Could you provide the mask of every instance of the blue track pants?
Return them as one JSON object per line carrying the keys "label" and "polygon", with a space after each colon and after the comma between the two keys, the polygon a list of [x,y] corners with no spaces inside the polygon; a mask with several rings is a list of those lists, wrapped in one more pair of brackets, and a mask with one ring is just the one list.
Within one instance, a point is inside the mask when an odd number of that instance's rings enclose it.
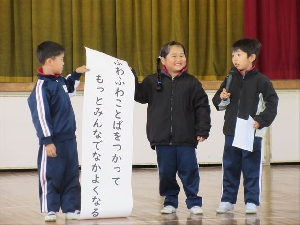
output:
{"label": "blue track pants", "polygon": [[254,137],[253,152],[237,148],[232,145],[234,136],[225,136],[225,143],[223,157],[223,188],[222,193],[221,202],[229,202],[235,204],[237,200],[237,196],[239,188],[241,173],[243,174],[244,195],[244,199],[245,203],[253,203],[260,206],[261,184],[262,165],[261,146],[262,138],[258,137]]}
{"label": "blue track pants", "polygon": [[48,157],[44,145],[40,146],[38,156],[39,189],[40,202],[41,206],[41,212],[49,212],[51,211],[58,212],[61,207],[63,213],[69,212],[73,212],[76,210],[80,210],[81,193],[79,179],[79,169],[77,147],[76,139],[53,143],[56,147],[56,157]]}
{"label": "blue track pants", "polygon": [[176,179],[176,175],[178,172],[178,175],[181,180],[186,196],[186,204],[188,209],[194,206],[202,206],[202,198],[198,196],[200,178],[199,173],[199,167],[197,161],[195,148],[191,147],[179,146],[156,146],[157,160],[158,164],[159,176],[159,192],[161,196],[165,196],[164,206],[171,205],[176,208],[178,208],[178,196],[180,189]]}

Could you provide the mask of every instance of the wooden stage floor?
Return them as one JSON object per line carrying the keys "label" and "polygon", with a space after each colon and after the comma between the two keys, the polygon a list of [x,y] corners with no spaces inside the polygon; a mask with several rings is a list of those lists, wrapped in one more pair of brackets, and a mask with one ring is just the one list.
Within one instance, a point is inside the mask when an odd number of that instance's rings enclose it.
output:
{"label": "wooden stage floor", "polygon": [[131,215],[127,218],[117,218],[92,220],[68,221],[65,220],[64,214],[58,212],[58,218],[56,222],[44,222],[44,214],[40,213],[39,209],[38,192],[38,179],[36,171],[24,172],[0,172],[0,225],[41,225],[39,224],[60,225],[64,224],[73,225],[100,225],[104,224],[117,225],[146,225],[150,224],[157,225],[252,225],[280,225],[285,224],[296,225],[300,224],[300,196],[299,192],[300,188],[300,165],[274,165],[270,166],[263,166],[262,191],[261,206],[259,206],[257,215],[245,215],[244,211],[243,194],[243,188],[241,185],[238,196],[238,201],[233,212],[219,215],[215,214],[215,210],[218,206],[221,192],[221,182],[222,170],[221,166],[209,167],[200,167],[200,174],[201,178],[199,195],[203,196],[203,204],[204,216],[191,216],[185,205],[185,198],[182,188],[179,197],[179,207],[176,214],[166,215],[165,216],[160,214],[163,198],[158,195],[158,176],[157,169],[133,169],[132,181],[133,199],[133,209]]}

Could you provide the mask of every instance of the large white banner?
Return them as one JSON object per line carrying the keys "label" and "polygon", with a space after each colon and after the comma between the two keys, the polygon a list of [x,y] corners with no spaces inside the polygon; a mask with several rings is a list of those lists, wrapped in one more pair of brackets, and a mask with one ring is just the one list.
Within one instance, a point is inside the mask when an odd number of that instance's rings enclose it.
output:
{"label": "large white banner", "polygon": [[92,49],[86,48],[86,66],[91,70],[85,74],[84,100],[83,105],[82,132],[82,156],[81,179],[81,212],[80,219],[112,218],[113,217],[126,217],[130,215],[133,207],[132,190],[131,182],[132,174],[133,131],[134,84],[134,77],[127,63],[123,61]]}

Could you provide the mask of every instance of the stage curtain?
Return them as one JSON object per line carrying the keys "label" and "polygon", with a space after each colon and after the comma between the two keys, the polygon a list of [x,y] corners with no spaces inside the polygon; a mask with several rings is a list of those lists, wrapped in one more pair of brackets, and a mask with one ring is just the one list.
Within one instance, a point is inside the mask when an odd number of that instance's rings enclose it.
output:
{"label": "stage curtain", "polygon": [[18,1],[4,0],[0,0],[0,67],[1,65],[0,74],[0,82],[24,82],[31,81],[32,77],[32,57],[33,59],[32,50],[33,46],[31,33],[32,31],[31,15],[32,17],[31,1],[23,1],[20,5]]}
{"label": "stage curtain", "polygon": [[124,60],[137,71],[140,81],[146,76],[155,72],[157,58],[161,47],[167,42],[174,40],[181,42],[186,48],[187,52],[189,72],[203,80],[222,80],[232,65],[230,48],[233,42],[243,36],[244,0],[238,0],[223,1],[217,0],[83,0],[49,0],[45,1],[35,0],[0,0],[0,28],[1,36],[0,47],[1,51],[0,58],[1,65],[0,76],[0,82],[29,82],[36,81],[36,70],[40,66],[35,57],[36,46],[44,40],[51,40],[61,43],[66,49],[64,74],[70,73],[78,66],[85,64],[85,46],[105,53]]}
{"label": "stage curtain", "polygon": [[244,7],[244,18],[245,22],[244,27],[245,36],[258,39],[262,44],[262,49],[258,59],[257,65],[260,71],[272,79],[300,79],[300,56],[299,52],[300,46],[300,18],[299,14],[300,10],[300,0],[245,0]]}

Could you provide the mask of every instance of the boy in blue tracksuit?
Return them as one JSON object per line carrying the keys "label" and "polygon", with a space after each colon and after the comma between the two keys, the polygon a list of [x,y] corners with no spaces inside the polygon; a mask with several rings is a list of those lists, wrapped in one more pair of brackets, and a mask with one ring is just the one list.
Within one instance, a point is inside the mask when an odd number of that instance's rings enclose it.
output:
{"label": "boy in blue tracksuit", "polygon": [[[225,142],[222,165],[223,167],[223,181],[221,201],[216,213],[225,213],[232,210],[236,203],[240,180],[241,173],[243,173],[244,183],[244,199],[246,207],[245,213],[257,213],[257,208],[260,204],[261,188],[261,184],[262,154],[261,150],[262,138],[267,127],[271,125],[277,114],[278,97],[268,77],[262,74],[255,68],[254,64],[257,59],[261,46],[260,42],[254,39],[244,38],[235,42],[232,47],[232,60],[234,67],[229,74],[213,97],[213,103],[218,110],[222,110],[226,109],[224,120],[223,132],[225,136]],[[254,121],[253,127],[255,131],[252,151],[239,148],[233,146],[233,141],[236,135],[236,125],[238,119],[247,120],[251,116]],[[228,88],[229,81],[231,83]]]}
{"label": "boy in blue tracksuit", "polygon": [[71,75],[66,78],[61,76],[63,68],[65,48],[61,45],[51,41],[46,41],[37,46],[36,56],[42,66],[38,70],[38,79],[34,88],[28,99],[28,103],[31,113],[32,119],[39,141],[39,147],[37,163],[39,178],[39,193],[41,208],[41,212],[46,212],[45,221],[56,221],[56,214],[61,208],[63,213],[66,213],[66,219],[77,219],[80,212],[80,190],[78,160],[77,145],[75,133],[76,129],[75,115],[72,107],[69,95],[75,92],[76,85],[78,85],[81,74],[89,70],[84,66],[78,67]]}

